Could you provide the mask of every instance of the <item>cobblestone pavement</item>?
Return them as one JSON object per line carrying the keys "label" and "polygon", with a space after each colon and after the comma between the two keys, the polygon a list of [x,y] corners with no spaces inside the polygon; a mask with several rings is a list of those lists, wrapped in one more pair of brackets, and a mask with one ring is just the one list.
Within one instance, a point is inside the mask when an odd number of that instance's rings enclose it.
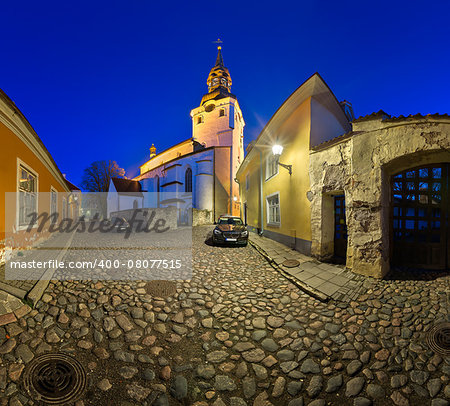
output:
{"label": "cobblestone pavement", "polygon": [[[345,265],[339,265],[322,263],[311,257],[305,255],[280,243],[254,233],[250,233],[250,240],[261,253],[263,255],[289,278],[306,292],[322,300],[334,299],[347,302],[354,300],[364,291],[373,285],[374,279],[362,276],[345,269]],[[298,266],[286,266],[286,260],[294,260],[298,261]]]}
{"label": "cobblestone pavement", "polygon": [[35,309],[14,322],[0,328],[0,405],[34,404],[23,387],[24,371],[35,356],[48,352],[65,352],[76,356],[89,375],[87,392],[77,405],[159,405],[270,406],[379,405],[448,406],[450,361],[430,351],[425,340],[425,332],[438,320],[448,320],[448,276],[430,273],[430,280],[380,280],[355,301],[323,303],[305,294],[278,272],[251,246],[239,248],[214,247],[204,242],[211,227],[194,228],[194,271],[192,281],[177,282],[177,293],[165,298],[152,297],[145,292],[145,282],[131,281],[73,282],[69,281],[51,282]]}

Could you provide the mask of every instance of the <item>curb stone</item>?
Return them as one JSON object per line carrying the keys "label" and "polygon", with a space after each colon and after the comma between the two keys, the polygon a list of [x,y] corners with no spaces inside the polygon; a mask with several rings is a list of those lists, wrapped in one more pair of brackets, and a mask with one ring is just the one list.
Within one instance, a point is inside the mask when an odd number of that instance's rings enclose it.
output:
{"label": "curb stone", "polygon": [[320,292],[306,284],[297,279],[298,278],[293,277],[286,272],[261,248],[257,244],[250,240],[249,241],[250,245],[256,249],[269,263],[275,269],[287,279],[298,287],[303,291],[309,295],[321,301],[321,302],[325,302],[330,301],[331,297]]}

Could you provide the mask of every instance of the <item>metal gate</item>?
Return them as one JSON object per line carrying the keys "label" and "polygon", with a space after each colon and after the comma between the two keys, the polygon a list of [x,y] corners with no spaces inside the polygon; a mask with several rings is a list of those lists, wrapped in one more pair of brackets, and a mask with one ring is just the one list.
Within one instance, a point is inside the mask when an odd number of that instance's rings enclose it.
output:
{"label": "metal gate", "polygon": [[449,267],[449,184],[449,176],[450,164],[435,164],[414,168],[394,175],[391,179],[392,202],[391,207],[391,243],[392,249],[391,256],[393,265],[401,265],[420,268],[435,269],[444,269]]}

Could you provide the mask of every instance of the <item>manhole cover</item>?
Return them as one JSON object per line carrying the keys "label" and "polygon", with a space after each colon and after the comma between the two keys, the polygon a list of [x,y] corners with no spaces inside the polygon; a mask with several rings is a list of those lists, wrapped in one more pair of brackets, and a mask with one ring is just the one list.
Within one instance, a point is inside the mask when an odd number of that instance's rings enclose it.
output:
{"label": "manhole cover", "polygon": [[427,337],[427,342],[431,350],[442,355],[446,356],[450,356],[450,323],[444,322],[445,323],[440,323],[432,327],[429,331]]}
{"label": "manhole cover", "polygon": [[79,399],[84,392],[87,384],[87,379],[86,374],[81,364],[76,359],[66,354],[56,353],[50,353],[39,356],[30,362],[24,375],[24,383],[25,387],[31,396],[37,401],[52,405],[62,405],[74,402]]}
{"label": "manhole cover", "polygon": [[287,259],[289,260],[285,260],[281,265],[286,266],[284,267],[291,268],[296,267],[300,265],[300,262],[296,260],[292,259]]}
{"label": "manhole cover", "polygon": [[165,297],[176,293],[176,283],[172,281],[162,280],[154,280],[146,283],[145,289],[147,293],[153,296],[160,297]]}

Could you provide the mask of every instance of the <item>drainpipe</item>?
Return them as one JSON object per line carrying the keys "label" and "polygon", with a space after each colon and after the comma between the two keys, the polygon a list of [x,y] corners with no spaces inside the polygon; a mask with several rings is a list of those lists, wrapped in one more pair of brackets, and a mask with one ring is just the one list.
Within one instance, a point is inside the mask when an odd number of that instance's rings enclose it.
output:
{"label": "drainpipe", "polygon": [[260,230],[259,235],[263,235],[264,231],[264,222],[263,201],[263,173],[262,168],[263,164],[262,153],[261,149],[254,147],[258,150],[260,158],[260,166],[259,170],[260,174],[260,183],[259,187],[260,193]]}

